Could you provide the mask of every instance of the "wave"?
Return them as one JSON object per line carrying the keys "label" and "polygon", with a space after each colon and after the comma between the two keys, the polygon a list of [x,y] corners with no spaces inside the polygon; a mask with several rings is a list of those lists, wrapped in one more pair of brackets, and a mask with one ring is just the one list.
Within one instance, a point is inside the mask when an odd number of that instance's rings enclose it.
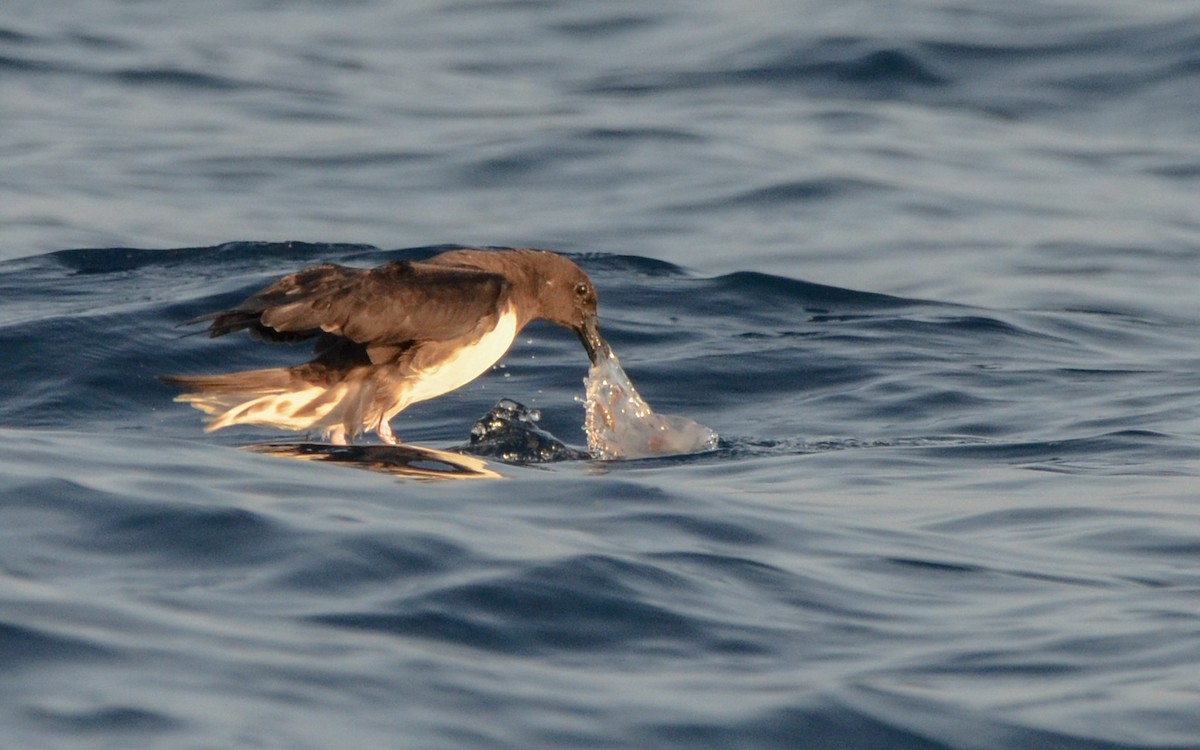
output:
{"label": "wave", "polygon": [[956,28],[952,37],[903,30],[889,37],[846,34],[765,36],[690,67],[647,67],[598,77],[585,88],[590,94],[645,95],[700,89],[762,87],[785,91],[795,89],[817,97],[882,99],[920,102],[940,107],[959,107],[1006,117],[1093,109],[1097,96],[1112,100],[1137,100],[1165,86],[1185,87],[1200,67],[1200,21],[1192,12],[1181,13],[1172,18],[1107,25],[1081,17],[1050,12],[1039,24],[1007,25],[1001,12],[982,20],[983,30]]}
{"label": "wave", "polygon": [[[639,389],[656,410],[696,416],[731,439],[713,461],[772,455],[781,444],[802,455],[817,446],[902,445],[909,439],[988,441],[984,446],[943,445],[933,450],[1049,470],[1095,472],[1146,471],[1155,464],[1176,472],[1194,456],[1193,442],[1172,437],[1147,446],[1145,436],[1171,434],[1154,404],[1162,395],[1113,400],[1113,387],[1149,387],[1187,401],[1190,385],[1177,364],[1154,362],[1186,338],[1184,326],[1117,311],[999,311],[866,292],[745,270],[704,279],[679,266],[634,255],[583,254],[572,256],[592,274],[600,289],[603,328]],[[230,370],[283,365],[301,360],[307,352],[290,347],[251,346],[235,338],[210,340],[178,326],[187,319],[234,304],[273,277],[311,263],[329,261],[360,265],[428,256],[451,245],[389,250],[361,244],[233,242],[212,247],[167,249],[72,249],[6,263],[0,270],[0,345],[10,356],[0,370],[12,393],[0,406],[0,424],[47,429],[165,430],[175,438],[199,434],[194,416],[170,403],[174,393],[155,379],[160,374],[210,369],[217,358]],[[461,424],[462,431],[442,437],[460,444],[467,428],[501,398],[512,397],[544,412],[543,426],[570,443],[579,441],[575,398],[582,373],[573,343],[547,326],[534,324],[510,357],[499,382],[487,378],[428,409]],[[1114,348],[1148,358],[1137,367],[1111,354]],[[434,420],[416,425],[417,432],[440,429]],[[243,442],[252,431],[215,438]],[[1077,404],[1079,410],[1041,406],[1051,403]],[[685,458],[649,464],[669,467]],[[535,392],[545,403],[528,403]]]}

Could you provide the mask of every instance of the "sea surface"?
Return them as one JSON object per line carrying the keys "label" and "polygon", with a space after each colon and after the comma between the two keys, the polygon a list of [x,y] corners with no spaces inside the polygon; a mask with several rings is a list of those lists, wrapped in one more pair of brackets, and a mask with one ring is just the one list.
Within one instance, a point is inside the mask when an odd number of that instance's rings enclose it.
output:
{"label": "sea surface", "polygon": [[[1200,8],[1190,0],[743,0],[739,2],[212,1],[51,3],[7,0],[0,11],[0,748],[538,749],[585,748],[1200,748]],[[436,481],[249,452],[244,446],[296,437],[243,427],[214,433],[156,377],[298,363],[307,351],[233,336],[212,340],[183,324],[311,262],[367,265],[471,245],[544,247],[567,253],[591,275],[600,293],[602,330],[641,394],[657,410],[698,420],[721,434],[717,451],[630,461],[486,462],[502,478]],[[452,449],[501,398],[541,411],[540,428],[581,448],[586,357],[572,333],[535,322],[492,373],[394,420],[406,443]]]}

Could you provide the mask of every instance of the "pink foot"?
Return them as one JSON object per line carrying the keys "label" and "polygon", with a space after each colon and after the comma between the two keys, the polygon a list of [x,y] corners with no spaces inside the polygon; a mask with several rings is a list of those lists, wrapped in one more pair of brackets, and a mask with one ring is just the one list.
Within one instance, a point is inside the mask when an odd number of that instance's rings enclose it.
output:
{"label": "pink foot", "polygon": [[381,441],[390,445],[400,445],[401,441],[393,434],[389,421],[381,421],[376,430],[376,432]]}

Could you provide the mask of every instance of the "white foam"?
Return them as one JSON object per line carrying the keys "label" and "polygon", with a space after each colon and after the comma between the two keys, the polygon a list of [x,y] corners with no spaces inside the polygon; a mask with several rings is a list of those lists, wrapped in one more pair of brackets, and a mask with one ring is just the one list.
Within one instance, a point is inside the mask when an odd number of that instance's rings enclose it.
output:
{"label": "white foam", "polygon": [[623,370],[615,354],[609,351],[608,356],[592,366],[586,379],[585,422],[589,451],[593,457],[604,460],[640,458],[700,452],[716,449],[719,435],[711,429],[688,418],[655,413],[638,393]]}

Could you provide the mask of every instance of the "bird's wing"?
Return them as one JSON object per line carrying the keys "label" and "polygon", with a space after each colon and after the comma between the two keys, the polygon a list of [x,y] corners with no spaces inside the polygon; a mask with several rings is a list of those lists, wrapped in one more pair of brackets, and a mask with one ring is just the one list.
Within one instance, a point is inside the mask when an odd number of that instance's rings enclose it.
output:
{"label": "bird's wing", "polygon": [[359,274],[361,270],[333,264],[323,264],[309,267],[284,277],[258,291],[233,308],[203,315],[187,321],[185,325],[209,321],[209,337],[217,337],[241,330],[248,329],[254,338],[277,342],[292,342],[304,340],[320,332],[319,328],[310,330],[279,331],[264,325],[261,320],[263,313],[271,308],[335,292]]}
{"label": "bird's wing", "polygon": [[234,309],[212,316],[212,336],[247,328],[270,340],[299,340],[323,332],[347,338],[369,349],[403,347],[415,340],[450,339],[467,333],[484,319],[497,315],[508,284],[502,276],[478,270],[398,260],[372,269],[357,269],[331,264],[310,267],[285,277],[258,292]]}

